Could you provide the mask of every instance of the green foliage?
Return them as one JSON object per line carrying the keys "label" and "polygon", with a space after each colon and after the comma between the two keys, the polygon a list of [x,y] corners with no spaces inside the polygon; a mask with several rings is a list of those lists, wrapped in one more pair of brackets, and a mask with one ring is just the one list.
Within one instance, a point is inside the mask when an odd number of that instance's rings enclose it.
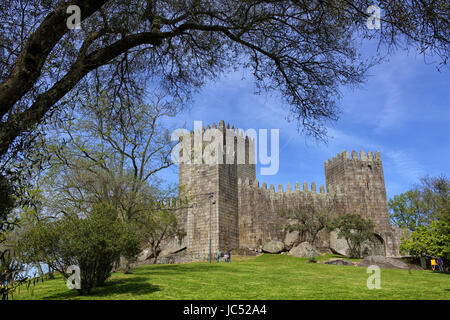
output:
{"label": "green foliage", "polygon": [[431,222],[429,226],[423,226],[418,228],[413,232],[411,234],[410,238],[402,237],[402,242],[400,246],[400,250],[402,253],[409,254],[416,257],[441,257],[449,261],[450,259],[450,222],[441,220]]}
{"label": "green foliage", "polygon": [[0,173],[0,296],[1,300],[6,300],[15,292],[16,288],[26,280],[25,276],[21,275],[22,267],[15,259],[12,249],[6,243],[6,235],[13,230],[17,223],[16,219],[11,218],[12,210],[15,204],[14,191],[9,181]]}
{"label": "green foliage", "polygon": [[388,202],[391,213],[391,220],[393,224],[403,228],[407,228],[412,231],[419,227],[429,225],[431,221],[442,218],[450,209],[450,205],[448,198],[450,187],[450,181],[443,175],[435,177],[426,176],[421,179],[421,183],[411,190],[396,196]]}
{"label": "green foliage", "polygon": [[289,232],[296,231],[306,236],[308,242],[312,245],[310,260],[312,263],[314,260],[313,254],[316,243],[317,236],[321,230],[327,229],[330,227],[332,220],[331,210],[323,209],[319,209],[311,205],[301,205],[303,206],[298,206],[293,209],[290,208],[281,210],[281,217],[286,218],[288,222],[283,227],[284,230]]}
{"label": "green foliage", "polygon": [[393,222],[401,227],[405,227],[413,231],[409,237],[402,237],[402,242],[400,246],[400,251],[405,254],[409,254],[418,257],[428,256],[429,257],[436,257],[440,256],[450,260],[450,205],[449,200],[450,181],[443,175],[434,177],[426,176],[420,179],[420,184],[414,187],[414,189],[394,197],[389,202],[389,206],[391,210],[391,217]]}
{"label": "green foliage", "polygon": [[440,175],[435,177],[426,176],[421,179],[421,186],[420,186],[424,201],[426,202],[432,214],[434,219],[442,220],[448,219],[450,210],[449,194],[450,188],[450,180],[444,175]]}
{"label": "green foliage", "polygon": [[138,232],[142,237],[151,250],[151,256],[153,256],[153,263],[157,263],[157,259],[161,251],[160,247],[163,241],[177,238],[181,239],[185,234],[183,229],[178,220],[179,208],[169,207],[162,204],[156,205],[155,203],[152,210],[145,211],[138,216],[135,225],[139,228]]}
{"label": "green foliage", "polygon": [[365,219],[358,214],[345,214],[335,219],[333,223],[333,227],[338,230],[338,238],[344,238],[347,242],[350,251],[349,254],[351,258],[360,258],[362,254],[361,250],[363,243],[373,241],[374,233],[374,226],[372,220]]}
{"label": "green foliage", "polygon": [[68,216],[56,221],[38,225],[26,231],[22,236],[19,242],[19,247],[25,256],[50,262],[52,268],[62,273],[66,278],[70,276],[66,272],[68,265],[79,265],[81,272],[81,285],[80,294],[88,294],[93,287],[103,285],[110,274],[114,264],[121,256],[131,259],[139,253],[140,243],[133,229],[118,218],[116,210],[108,205],[101,203],[95,205],[89,215],[83,218],[73,215]]}
{"label": "green foliage", "polygon": [[426,203],[422,197],[422,193],[418,190],[410,190],[405,193],[394,196],[394,198],[389,200],[388,204],[391,211],[391,220],[393,224],[403,228],[406,228],[412,231],[421,226],[428,224],[430,220],[430,210]]}
{"label": "green foliage", "polygon": [[449,275],[420,270],[407,270],[381,269],[381,290],[367,290],[367,280],[369,276],[365,267],[338,266],[319,263],[313,264],[307,263],[307,259],[283,255],[264,254],[257,257],[234,257],[231,263],[216,263],[200,262],[165,265],[161,264],[141,266],[136,268],[133,274],[115,272],[104,287],[94,288],[90,296],[79,296],[74,292],[67,289],[58,274],[56,280],[47,281],[35,288],[33,296],[24,290],[13,298],[17,299],[52,300],[203,300],[278,300],[282,299],[293,300],[362,300],[414,300],[423,299],[450,300],[450,279]]}

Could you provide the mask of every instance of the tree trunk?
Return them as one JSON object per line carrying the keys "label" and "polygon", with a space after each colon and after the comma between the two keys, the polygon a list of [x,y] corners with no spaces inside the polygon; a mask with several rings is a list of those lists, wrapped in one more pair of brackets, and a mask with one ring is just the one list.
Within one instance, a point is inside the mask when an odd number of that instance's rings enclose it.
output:
{"label": "tree trunk", "polygon": [[47,263],[48,267],[48,273],[49,279],[54,279],[54,273],[52,268],[50,264],[51,263]]}
{"label": "tree trunk", "polygon": [[35,264],[37,268],[39,276],[39,277],[43,277],[44,275],[44,273],[40,264],[40,262],[36,262]]}
{"label": "tree trunk", "polygon": [[120,260],[120,269],[126,274],[132,274],[132,269],[131,262],[127,259],[125,257],[121,257]]}

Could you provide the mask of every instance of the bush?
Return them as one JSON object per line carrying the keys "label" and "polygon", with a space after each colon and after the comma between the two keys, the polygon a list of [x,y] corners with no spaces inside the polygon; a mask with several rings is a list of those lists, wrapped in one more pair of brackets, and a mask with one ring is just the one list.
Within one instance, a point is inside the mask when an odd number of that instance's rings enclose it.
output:
{"label": "bush", "polygon": [[418,228],[413,232],[411,233],[410,238],[402,237],[402,241],[400,246],[400,250],[403,254],[408,253],[416,258],[421,257],[441,257],[447,261],[450,261],[450,223],[441,220],[431,222],[429,226],[423,226]]}
{"label": "bush", "polygon": [[70,275],[65,272],[70,265],[78,265],[81,272],[81,287],[78,294],[89,294],[93,287],[103,285],[109,277],[115,262],[122,256],[130,259],[136,256],[140,248],[139,239],[128,225],[119,220],[115,209],[105,204],[96,204],[88,217],[82,218],[75,216],[64,217],[63,219],[43,225],[39,225],[25,232],[20,242],[21,251],[28,254],[32,258],[46,261],[50,261],[52,268],[62,273],[67,279]]}
{"label": "bush", "polygon": [[360,258],[362,255],[361,251],[363,243],[368,241],[372,242],[374,237],[374,226],[372,221],[364,218],[357,214],[345,214],[335,219],[333,223],[333,228],[339,229],[338,238],[343,238],[346,240],[349,247],[349,256],[352,258]]}

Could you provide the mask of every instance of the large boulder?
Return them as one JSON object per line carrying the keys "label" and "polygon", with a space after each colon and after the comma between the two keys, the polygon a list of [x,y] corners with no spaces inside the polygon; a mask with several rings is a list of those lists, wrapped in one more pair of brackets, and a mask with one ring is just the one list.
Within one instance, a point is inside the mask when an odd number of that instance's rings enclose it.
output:
{"label": "large boulder", "polygon": [[152,251],[150,247],[144,247],[140,253],[137,258],[137,262],[142,262],[153,257],[153,255]]}
{"label": "large boulder", "polygon": [[284,238],[283,242],[285,246],[286,249],[289,250],[298,244],[299,240],[299,231],[294,231],[290,232],[287,232]]}
{"label": "large boulder", "polygon": [[[306,242],[303,242],[298,245],[290,250],[289,253],[290,255],[301,258],[309,258],[310,256],[312,247],[310,243]],[[319,255],[319,252],[318,252],[314,250],[313,253],[314,257],[315,256]]]}
{"label": "large boulder", "polygon": [[194,258],[190,255],[185,252],[186,251],[182,251],[180,252],[171,254],[160,257],[157,260],[157,264],[176,264],[189,262],[194,261]]}
{"label": "large boulder", "polygon": [[400,261],[400,260],[384,256],[368,256],[364,258],[364,259],[359,265],[359,266],[364,267],[368,267],[372,265],[375,265],[381,268],[402,269],[410,269],[410,266],[404,262]]}
{"label": "large boulder", "polygon": [[334,231],[330,232],[330,243],[329,245],[330,249],[333,253],[342,255],[347,256],[349,253],[349,247],[346,240],[343,238],[338,239],[338,231]]}
{"label": "large boulder", "polygon": [[168,242],[162,245],[161,248],[160,256],[164,256],[176,253],[182,251],[187,248],[186,241],[187,237],[185,237],[181,239],[175,238]]}
{"label": "large boulder", "polygon": [[283,242],[279,241],[271,240],[273,241],[266,242],[263,247],[263,251],[268,253],[272,253],[274,254],[282,252],[285,248],[285,246]]}
{"label": "large boulder", "polygon": [[325,264],[336,265],[342,265],[349,266],[353,266],[354,264],[350,261],[338,259],[337,260],[333,260],[325,262]]}
{"label": "large boulder", "polygon": [[[186,250],[186,237],[180,240],[175,238],[168,241],[162,243],[160,247],[158,257],[161,257],[177,253]],[[139,255],[138,254],[137,262],[143,262],[150,259],[154,258],[153,250],[150,245],[145,245],[147,246],[143,247]]]}

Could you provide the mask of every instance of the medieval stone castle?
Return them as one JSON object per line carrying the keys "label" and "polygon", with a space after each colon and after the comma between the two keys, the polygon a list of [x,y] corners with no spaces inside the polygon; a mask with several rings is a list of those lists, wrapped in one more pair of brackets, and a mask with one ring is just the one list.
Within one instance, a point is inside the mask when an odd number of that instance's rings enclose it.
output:
{"label": "medieval stone castle", "polygon": [[[361,151],[358,156],[357,151],[339,153],[324,164],[326,185],[318,188],[313,181],[310,186],[305,182],[301,187],[298,182],[292,187],[289,183],[284,191],[280,184],[276,191],[272,184],[268,189],[266,183],[260,184],[256,179],[255,165],[251,158],[254,154],[254,140],[221,121],[218,126],[214,124],[213,128],[220,129],[223,151],[220,155],[225,157],[226,153],[236,151],[239,144],[245,145],[245,161],[242,165],[237,162],[229,163],[206,164],[202,163],[192,164],[181,163],[179,169],[179,183],[194,200],[192,206],[185,210],[184,217],[187,251],[201,259],[209,255],[210,231],[211,227],[211,241],[213,255],[220,250],[261,247],[266,241],[283,239],[285,232],[279,227],[281,221],[280,210],[306,204],[318,208],[332,208],[336,214],[357,213],[372,220],[375,226],[376,237],[379,242],[379,255],[398,256],[399,232],[390,225],[381,157],[379,152],[374,153]],[[330,236],[324,233],[320,238],[319,248],[325,249],[329,248]],[[205,129],[195,133],[191,132],[192,141],[197,134],[206,146],[210,139],[205,139]],[[234,134],[231,145],[226,136],[230,132]],[[214,197],[208,198],[212,192]]]}

